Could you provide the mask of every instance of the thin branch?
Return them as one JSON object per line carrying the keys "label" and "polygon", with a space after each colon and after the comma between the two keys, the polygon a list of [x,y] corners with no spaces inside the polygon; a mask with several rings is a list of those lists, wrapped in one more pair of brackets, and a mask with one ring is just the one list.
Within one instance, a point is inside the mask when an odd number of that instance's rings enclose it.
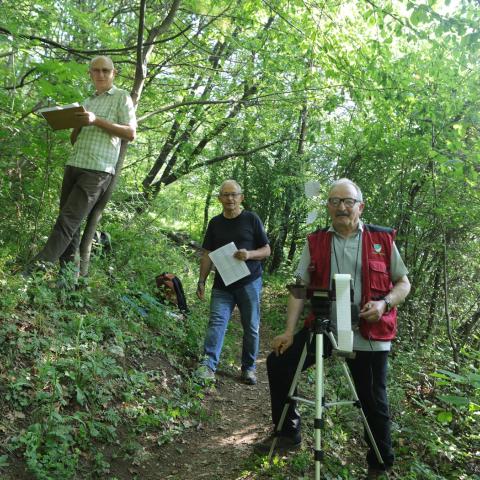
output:
{"label": "thin branch", "polygon": [[19,88],[21,88],[34,82],[36,79],[26,82],[26,77],[33,73],[36,69],[36,67],[34,67],[26,72],[21,78],[20,82],[16,85],[3,87],[3,89],[8,90],[15,90]]}
{"label": "thin branch", "polygon": [[[255,103],[259,104],[263,101],[271,97],[277,97],[290,95],[314,93],[332,89],[345,87],[347,85],[341,84],[336,84],[334,85],[330,85],[320,88],[308,88],[300,90],[287,90],[280,92],[274,92],[256,96],[243,101],[234,99],[220,100],[194,100],[175,103],[145,114],[137,119],[138,123],[141,123],[158,114],[186,106],[197,105],[234,104],[232,103],[242,102],[245,104],[251,104]],[[357,90],[375,92],[382,92],[390,90],[405,91],[412,91],[410,90],[399,90],[394,87],[388,88],[384,87],[380,88],[364,87],[358,87]],[[292,101],[285,98],[280,98],[276,99],[272,99],[272,102],[288,102]],[[294,97],[294,102],[305,101],[305,97]]]}
{"label": "thin branch", "polygon": [[303,36],[305,37],[305,33],[299,28],[295,25],[287,18],[281,13],[272,6],[268,1],[264,0],[262,2],[266,5],[274,12],[284,21]]}
{"label": "thin branch", "polygon": [[[82,58],[88,58],[92,55],[111,55],[129,52],[130,51],[134,51],[138,48],[137,45],[128,46],[123,48],[111,49],[103,49],[87,50],[71,48],[49,39],[32,35],[19,34],[18,37],[30,40],[35,40],[45,44],[78,56]],[[178,37],[185,34],[193,25],[189,25],[181,31],[170,37],[158,40],[142,43],[142,47],[150,47],[173,40]],[[14,36],[14,34],[4,27],[0,27],[0,34]]]}
{"label": "thin branch", "polygon": [[215,157],[209,160],[195,164],[191,166],[190,171],[205,166],[220,162],[229,158],[236,157],[241,157],[251,155],[261,150],[263,150],[277,144],[292,140],[293,138],[287,137],[265,144],[259,146],[247,151],[243,151],[233,152]]}
{"label": "thin branch", "polygon": [[195,105],[202,105],[225,104],[230,104],[235,103],[239,100],[220,100],[216,101],[210,100],[212,101],[206,100],[195,100],[189,101],[179,102],[156,110],[152,112],[146,114],[142,116],[137,119],[138,123],[145,121],[153,116],[167,111],[186,106]]}
{"label": "thin branch", "polygon": [[25,119],[25,118],[43,108],[46,106],[47,106],[43,100],[40,100],[36,105],[32,107],[29,111],[24,113],[15,123],[19,123]]}

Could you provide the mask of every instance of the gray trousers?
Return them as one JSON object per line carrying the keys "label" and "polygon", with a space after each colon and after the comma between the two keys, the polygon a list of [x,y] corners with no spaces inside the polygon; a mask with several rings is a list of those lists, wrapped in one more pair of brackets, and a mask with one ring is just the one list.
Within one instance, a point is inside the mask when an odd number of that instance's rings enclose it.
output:
{"label": "gray trousers", "polygon": [[54,262],[60,259],[61,266],[74,260],[80,241],[80,228],[83,221],[90,213],[97,201],[107,189],[113,177],[110,173],[79,168],[66,165],[64,174],[60,199],[60,211],[58,217],[44,248],[37,255],[33,261]]}

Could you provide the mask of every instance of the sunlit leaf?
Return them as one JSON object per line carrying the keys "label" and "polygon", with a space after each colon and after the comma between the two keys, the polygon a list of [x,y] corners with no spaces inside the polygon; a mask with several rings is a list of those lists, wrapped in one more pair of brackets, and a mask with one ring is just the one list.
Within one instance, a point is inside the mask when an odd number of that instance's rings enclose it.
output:
{"label": "sunlit leaf", "polygon": [[442,423],[448,423],[452,421],[453,417],[453,413],[450,411],[442,411],[437,414],[437,420]]}

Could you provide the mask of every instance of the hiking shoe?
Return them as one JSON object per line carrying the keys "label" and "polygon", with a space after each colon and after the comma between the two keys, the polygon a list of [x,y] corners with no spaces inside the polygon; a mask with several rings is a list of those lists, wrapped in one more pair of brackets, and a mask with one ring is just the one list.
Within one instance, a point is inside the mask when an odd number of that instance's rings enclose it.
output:
{"label": "hiking shoe", "polygon": [[206,384],[215,382],[215,375],[214,371],[207,366],[205,365],[200,365],[194,373],[193,378],[199,383]]}
{"label": "hiking shoe", "polygon": [[54,266],[52,262],[45,262],[38,260],[30,263],[23,269],[19,272],[22,277],[26,280],[33,278],[36,274],[45,273]]}
{"label": "hiking shoe", "polygon": [[272,444],[276,437],[276,442],[274,452],[282,454],[297,450],[301,447],[302,441],[300,432],[292,436],[281,435],[277,435],[274,433],[262,441],[254,445],[254,453],[264,456],[269,454]]}
{"label": "hiking shoe", "polygon": [[369,467],[368,470],[367,475],[364,480],[388,480],[389,477],[387,472],[384,470],[379,469],[371,467]]}
{"label": "hiking shoe", "polygon": [[49,264],[46,262],[39,261],[35,261],[28,264],[24,269],[20,271],[20,275],[26,280],[30,279],[31,278],[36,274],[34,273],[40,272],[45,273],[48,269],[51,264]]}
{"label": "hiking shoe", "polygon": [[257,383],[257,379],[256,374],[254,370],[242,370],[241,377],[242,382],[248,385],[256,385]]}

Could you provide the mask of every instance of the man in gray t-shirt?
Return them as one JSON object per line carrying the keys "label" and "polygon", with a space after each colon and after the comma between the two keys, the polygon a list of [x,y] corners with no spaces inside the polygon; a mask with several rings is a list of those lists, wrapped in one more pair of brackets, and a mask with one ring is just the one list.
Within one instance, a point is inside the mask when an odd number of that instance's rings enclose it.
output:
{"label": "man in gray t-shirt", "polygon": [[[354,326],[354,343],[355,359],[347,361],[364,412],[383,461],[379,462],[368,439],[369,447],[367,458],[369,479],[382,478],[394,461],[390,430],[390,420],[386,387],[387,379],[387,358],[396,330],[396,307],[405,299],[410,290],[407,270],[393,241],[394,233],[392,229],[364,224],[359,220],[364,207],[361,189],[349,179],[341,179],[332,184],[328,196],[327,207],[331,220],[331,227],[311,234],[296,271],[298,277],[307,287],[327,289],[331,287],[333,276],[337,273],[351,275],[354,292],[354,303],[359,307],[359,323]],[[284,333],[275,337],[272,343],[273,352],[266,358],[269,381],[273,422],[277,439],[276,448],[286,451],[299,447],[301,443],[301,427],[300,416],[294,400],[287,397],[304,346],[310,337],[310,323],[295,334],[296,326],[303,311],[305,301],[290,294],[288,303],[286,327]],[[273,440],[273,436],[256,445],[255,450],[259,453],[268,453]],[[312,355],[308,355],[302,368],[314,365],[315,339],[307,346]],[[278,432],[282,411],[288,400],[289,406],[280,430]],[[332,316],[332,324],[337,320]]]}
{"label": "man in gray t-shirt", "polygon": [[[331,271],[330,276],[332,280],[335,274],[339,273],[351,275],[354,292],[354,302],[359,308],[361,301],[361,289],[362,281],[361,277],[362,267],[362,234],[364,227],[363,222],[359,221],[357,230],[352,236],[344,237],[340,234],[331,225],[328,230],[332,235],[332,241],[335,247],[331,249]],[[353,348],[357,351],[389,351],[391,348],[391,341],[378,341],[365,339],[360,333],[358,323],[352,323],[352,327],[354,334]],[[390,275],[394,284],[403,277],[407,275],[408,271],[394,242],[391,254],[390,265]],[[310,285],[310,274],[308,268],[311,262],[310,253],[307,243],[304,247],[298,266],[295,272],[296,277],[299,278],[304,285]],[[331,319],[333,331],[336,325],[336,313],[335,302],[333,302]]]}

